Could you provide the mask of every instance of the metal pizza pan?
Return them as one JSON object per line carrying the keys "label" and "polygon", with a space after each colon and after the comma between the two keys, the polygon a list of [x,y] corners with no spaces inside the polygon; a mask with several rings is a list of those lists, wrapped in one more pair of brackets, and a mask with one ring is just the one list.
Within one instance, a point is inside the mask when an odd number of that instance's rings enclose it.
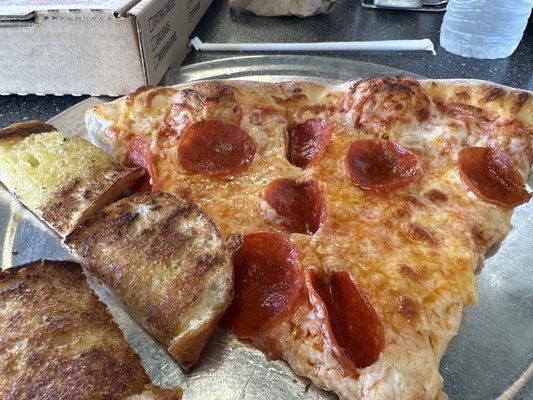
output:
{"label": "metal pizza pan", "polygon": [[[533,399],[533,385],[531,381],[533,353],[533,202],[517,207],[512,219],[512,229],[508,237],[487,261],[478,278],[479,304],[466,309],[459,333],[451,342],[441,365],[441,372],[445,379],[444,390],[451,399]],[[335,395],[319,389],[305,379],[296,376],[284,361],[267,361],[262,353],[250,346],[238,341],[223,326],[219,327],[203,353],[200,362],[190,371],[185,374],[160,345],[132,319],[117,300],[89,277],[92,287],[107,305],[129,342],[141,357],[144,366],[154,383],[167,387],[182,384],[185,390],[185,399],[192,400],[225,399],[284,400],[317,400],[336,399]],[[201,63],[171,70],[167,73],[162,84],[171,85],[206,79],[240,79],[270,81],[293,80],[313,80],[331,83],[367,76],[390,76],[405,75],[421,78],[411,73],[383,66],[336,58],[280,55],[237,57]],[[70,255],[55,235],[26,210],[4,189],[0,188],[0,264],[4,269],[42,258],[55,259],[69,259]],[[50,120],[60,130],[83,136],[85,132],[83,118],[85,112],[90,106],[110,99],[88,98]],[[531,191],[533,178],[527,183]]]}

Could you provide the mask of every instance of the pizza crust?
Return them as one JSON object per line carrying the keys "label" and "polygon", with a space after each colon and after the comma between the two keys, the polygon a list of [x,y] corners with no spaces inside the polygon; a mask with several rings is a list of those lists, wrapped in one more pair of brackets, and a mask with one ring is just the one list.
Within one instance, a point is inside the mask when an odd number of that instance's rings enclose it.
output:
{"label": "pizza crust", "polygon": [[519,120],[529,126],[533,126],[533,93],[529,91],[513,88],[486,81],[470,79],[452,79],[450,80],[421,80],[420,83],[430,94],[434,101],[453,102],[457,102],[470,105],[481,108],[486,111],[497,115]]}

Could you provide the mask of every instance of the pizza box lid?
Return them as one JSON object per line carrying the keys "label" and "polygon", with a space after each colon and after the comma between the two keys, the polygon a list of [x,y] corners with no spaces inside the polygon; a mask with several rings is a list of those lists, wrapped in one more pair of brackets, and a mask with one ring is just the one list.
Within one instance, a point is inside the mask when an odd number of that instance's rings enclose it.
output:
{"label": "pizza box lid", "polygon": [[4,71],[0,84],[0,94],[42,94],[103,95],[116,96],[128,93],[143,85],[157,85],[169,68],[180,64],[188,51],[189,36],[213,0],[7,0],[0,2],[0,28],[2,32],[0,43],[0,70]]}
{"label": "pizza box lid", "polygon": [[14,20],[21,20],[31,18],[31,14],[38,12],[43,12],[55,10],[84,10],[105,12],[116,15],[122,15],[130,9],[141,0],[7,0],[0,3],[0,19],[5,20],[13,19]]}

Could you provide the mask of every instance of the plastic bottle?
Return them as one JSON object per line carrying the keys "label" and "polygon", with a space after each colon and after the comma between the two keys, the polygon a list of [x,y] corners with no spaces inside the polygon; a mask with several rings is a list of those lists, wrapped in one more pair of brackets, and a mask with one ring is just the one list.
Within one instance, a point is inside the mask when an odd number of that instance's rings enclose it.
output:
{"label": "plastic bottle", "polygon": [[466,57],[491,59],[507,57],[515,51],[523,35],[533,4],[533,0],[449,0],[440,33],[440,44],[449,52]]}

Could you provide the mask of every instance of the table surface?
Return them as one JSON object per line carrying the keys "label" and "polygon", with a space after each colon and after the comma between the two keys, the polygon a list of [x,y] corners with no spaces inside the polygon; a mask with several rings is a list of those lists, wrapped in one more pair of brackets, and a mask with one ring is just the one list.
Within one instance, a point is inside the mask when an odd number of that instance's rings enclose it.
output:
{"label": "table surface", "polygon": [[[505,59],[493,60],[481,60],[459,57],[445,51],[439,44],[439,36],[443,13],[431,13],[367,9],[362,8],[359,0],[339,0],[330,14],[301,19],[294,17],[266,18],[230,10],[228,0],[215,0],[193,34],[206,42],[290,42],[408,39],[430,38],[436,46],[437,55],[433,56],[428,52],[312,52],[313,55],[333,56],[385,65],[412,72],[430,78],[471,78],[482,79],[533,91],[533,71],[531,61],[533,57],[533,23],[529,24],[521,44],[513,55]],[[26,119],[48,119],[86,97],[22,95],[0,96],[0,127]],[[191,52],[184,61],[184,65],[239,55],[243,53]]]}

